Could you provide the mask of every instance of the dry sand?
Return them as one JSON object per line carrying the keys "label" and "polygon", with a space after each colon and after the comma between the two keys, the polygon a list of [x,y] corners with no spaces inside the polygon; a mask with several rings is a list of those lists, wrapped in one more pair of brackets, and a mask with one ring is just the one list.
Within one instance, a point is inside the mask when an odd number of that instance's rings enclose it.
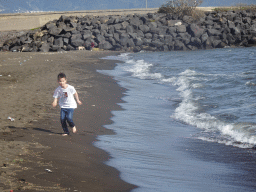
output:
{"label": "dry sand", "polygon": [[[50,53],[22,53],[0,52],[0,82],[1,86],[0,119],[0,146],[1,150],[0,161],[0,191],[77,191],[91,191],[95,192],[100,191],[129,191],[136,187],[121,180],[118,171],[104,164],[110,157],[106,152],[93,146],[93,143],[96,139],[97,135],[108,134],[115,134],[111,131],[106,129],[101,125],[111,123],[111,110],[120,110],[118,103],[122,102],[121,98],[125,91],[110,77],[97,73],[95,69],[112,69],[115,65],[113,61],[98,59],[108,55],[120,54],[116,52],[73,51],[75,52]],[[59,121],[59,108],[52,108],[51,104],[53,100],[52,94],[57,86],[57,75],[60,71],[66,73],[68,79],[68,83],[75,87],[83,104],[75,110],[74,121],[78,129],[78,133],[65,137],[61,136],[62,130]],[[10,115],[16,121],[11,121],[7,119]]]}

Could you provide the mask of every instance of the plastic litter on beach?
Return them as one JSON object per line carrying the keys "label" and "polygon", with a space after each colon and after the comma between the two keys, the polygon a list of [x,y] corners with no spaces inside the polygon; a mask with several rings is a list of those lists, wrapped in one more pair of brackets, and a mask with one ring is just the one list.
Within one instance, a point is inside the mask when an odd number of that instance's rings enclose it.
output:
{"label": "plastic litter on beach", "polygon": [[15,119],[9,116],[10,117],[6,118],[13,122],[14,120],[15,122]]}
{"label": "plastic litter on beach", "polygon": [[53,172],[49,169],[45,169],[45,171],[49,172],[47,173],[51,173]]}

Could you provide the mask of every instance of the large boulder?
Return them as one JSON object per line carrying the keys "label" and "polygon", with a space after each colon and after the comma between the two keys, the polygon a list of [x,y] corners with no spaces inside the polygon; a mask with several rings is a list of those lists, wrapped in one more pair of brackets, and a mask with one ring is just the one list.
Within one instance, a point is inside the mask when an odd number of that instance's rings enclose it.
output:
{"label": "large boulder", "polygon": [[73,28],[77,28],[78,25],[76,25],[78,24],[74,22],[70,22],[70,27]]}
{"label": "large boulder", "polygon": [[84,44],[84,40],[80,39],[71,39],[71,44],[73,47],[77,47],[85,45]]}
{"label": "large boulder", "polygon": [[[170,27],[167,29],[167,34],[170,34],[170,35],[174,36],[175,33],[177,32],[177,28],[176,27]],[[175,36],[176,36],[176,35]]]}
{"label": "large boulder", "polygon": [[71,46],[72,45],[67,45],[66,48],[67,52],[68,51],[76,50],[75,47]]}
{"label": "large boulder", "polygon": [[81,39],[82,38],[82,34],[80,33],[76,34],[73,34],[70,39],[73,40],[77,39]]}
{"label": "large boulder", "polygon": [[222,41],[220,40],[213,40],[212,44],[213,48],[220,48],[220,46]]}
{"label": "large boulder", "polygon": [[109,37],[109,39],[108,39],[112,46],[113,44],[113,46],[116,45],[116,42],[114,38],[113,37]]}
{"label": "large boulder", "polygon": [[50,48],[50,45],[47,43],[43,43],[41,47],[39,48],[39,52],[49,52]]}
{"label": "large boulder", "polygon": [[148,20],[146,17],[147,16],[141,16],[140,19],[143,23],[144,24],[146,24]]}
{"label": "large boulder", "polygon": [[145,36],[143,32],[139,30],[138,32],[137,30],[137,37],[145,38],[143,37]]}
{"label": "large boulder", "polygon": [[109,25],[108,33],[113,34],[115,33],[115,29],[113,25]]}
{"label": "large boulder", "polygon": [[56,45],[60,47],[63,47],[64,43],[63,45],[63,41],[62,37],[58,37],[60,38],[55,39],[53,45]]}
{"label": "large boulder", "polygon": [[143,45],[149,45],[152,41],[152,39],[147,39],[146,38],[142,39],[143,41]]}
{"label": "large boulder", "polygon": [[136,46],[140,46],[143,45],[143,42],[141,38],[136,38],[135,37],[134,42]]}
{"label": "large boulder", "polygon": [[87,32],[83,34],[82,37],[84,40],[92,38],[92,34],[89,30],[88,32],[86,31]]}
{"label": "large boulder", "polygon": [[120,40],[120,35],[118,33],[114,33],[113,36],[113,37],[115,40],[115,41],[119,42]]}
{"label": "large boulder", "polygon": [[101,43],[105,42],[105,37],[103,35],[99,34],[96,36],[96,41],[99,43]]}
{"label": "large boulder", "polygon": [[175,40],[174,45],[174,49],[177,50],[186,50],[186,47],[183,42],[179,41],[180,40]]}
{"label": "large boulder", "polygon": [[135,45],[133,39],[129,38],[128,37],[127,47],[135,47]]}
{"label": "large boulder", "polygon": [[133,33],[134,31],[134,30],[133,26],[129,25],[126,27],[126,32],[129,33]]}
{"label": "large boulder", "polygon": [[157,28],[159,29],[157,34],[160,35],[166,35],[168,28],[167,26],[161,26]]}
{"label": "large boulder", "polygon": [[252,20],[250,17],[243,17],[242,19],[243,23],[248,24],[250,25]]}
{"label": "large boulder", "polygon": [[164,38],[164,42],[165,40],[166,44],[168,44],[173,41],[173,37],[170,35],[165,35]]}
{"label": "large boulder", "polygon": [[213,47],[212,48],[212,43],[211,38],[208,38],[204,43],[203,41],[203,45],[204,49],[212,49]]}
{"label": "large boulder", "polygon": [[135,29],[139,29],[137,28],[142,24],[144,23],[141,21],[140,20],[138,17],[133,17],[135,18],[131,18],[130,21],[130,25],[132,25]]}
{"label": "large boulder", "polygon": [[190,43],[191,35],[190,35],[187,33],[179,33],[176,39],[178,39],[179,38],[182,42],[186,44],[186,45]]}
{"label": "large boulder", "polygon": [[[84,45],[85,49],[90,50],[91,49],[92,41],[88,39],[84,42],[83,47]],[[94,44],[96,44],[95,41]]]}
{"label": "large boulder", "polygon": [[182,24],[182,21],[180,20],[168,20],[167,23],[168,27],[172,27],[177,26]]}
{"label": "large boulder", "polygon": [[49,23],[45,24],[45,27],[49,30],[52,28],[56,28],[56,23],[50,22],[52,23]]}
{"label": "large boulder", "polygon": [[207,32],[209,36],[217,36],[221,35],[221,32],[219,30],[213,29],[208,29]]}
{"label": "large boulder", "polygon": [[107,22],[105,23],[108,25],[113,25],[115,23],[115,19],[117,18],[110,16]]}
{"label": "large boulder", "polygon": [[229,20],[227,21],[228,25],[229,28],[234,28],[235,27],[235,23]]}
{"label": "large boulder", "polygon": [[[31,52],[32,50],[32,48],[27,44],[26,44],[22,46],[21,52]],[[43,52],[48,52],[49,50],[49,49],[45,51]],[[40,49],[39,50],[40,52]]]}
{"label": "large boulder", "polygon": [[205,30],[199,27],[199,26],[195,24],[192,24],[188,26],[188,32],[193,36],[191,37],[195,37],[199,38],[203,35],[204,31]]}
{"label": "large boulder", "polygon": [[200,37],[202,38],[200,38],[202,43],[204,43],[208,38],[209,37],[207,33],[205,33]]}
{"label": "large boulder", "polygon": [[56,36],[60,34],[63,29],[59,28],[57,28],[56,26],[51,28],[50,27],[49,31],[48,31],[50,35]]}
{"label": "large boulder", "polygon": [[113,48],[113,46],[107,41],[103,42],[105,43],[100,43],[99,46],[99,48],[105,50],[109,50]]}
{"label": "large boulder", "polygon": [[101,24],[105,24],[109,21],[109,17],[107,16],[104,16],[100,17],[100,22]]}
{"label": "large boulder", "polygon": [[10,51],[15,52],[20,52],[22,48],[22,46],[15,46],[11,48],[10,47]]}
{"label": "large boulder", "polygon": [[230,33],[228,33],[227,36],[227,41],[229,45],[233,45],[236,41],[236,38]]}
{"label": "large boulder", "polygon": [[150,31],[150,28],[146,25],[141,25],[139,26],[139,30],[140,30],[144,33],[146,33]]}
{"label": "large boulder", "polygon": [[150,30],[154,29],[158,27],[158,24],[155,22],[151,22],[147,24],[149,25],[147,26],[151,29]]}
{"label": "large boulder", "polygon": [[56,52],[62,51],[61,47],[57,45],[52,45],[50,48],[51,51]]}
{"label": "large boulder", "polygon": [[180,33],[185,33],[186,31],[186,26],[184,25],[178,25],[177,28],[177,32]]}
{"label": "large boulder", "polygon": [[119,22],[118,24],[115,24],[114,27],[115,31],[119,30],[123,27],[122,26]]}
{"label": "large boulder", "polygon": [[195,47],[200,49],[201,47],[202,49],[202,41],[197,37],[191,37],[190,43],[189,44]]}
{"label": "large boulder", "polygon": [[250,45],[255,45],[256,43],[256,37],[254,36],[250,38],[248,42]]}
{"label": "large boulder", "polygon": [[137,33],[129,33],[129,37],[133,39],[137,38],[137,36],[138,38]]}
{"label": "large boulder", "polygon": [[102,24],[100,25],[99,26],[99,30],[102,30],[100,31],[104,30],[108,30],[108,25],[106,24]]}
{"label": "large boulder", "polygon": [[69,38],[63,38],[63,43],[64,45],[68,45],[69,43]]}
{"label": "large boulder", "polygon": [[234,36],[235,35],[241,34],[241,30],[237,27],[233,27],[235,28],[231,28],[231,32]]}
{"label": "large boulder", "polygon": [[125,21],[121,23],[122,28],[120,29],[125,30],[126,30],[127,26],[132,26],[126,21]]}
{"label": "large boulder", "polygon": [[129,38],[127,34],[121,34],[120,37],[120,44],[123,46],[127,46]]}
{"label": "large boulder", "polygon": [[151,46],[158,47],[158,48],[163,46],[165,44],[163,43],[162,42],[158,40],[155,40],[151,42],[150,45]]}
{"label": "large boulder", "polygon": [[234,21],[234,19],[237,15],[238,14],[231,11],[226,13],[226,18],[231,21]]}
{"label": "large boulder", "polygon": [[146,39],[152,39],[153,35],[150,33],[146,33],[145,36]]}
{"label": "large boulder", "polygon": [[256,35],[256,24],[253,24],[250,28],[250,34],[255,35]]}

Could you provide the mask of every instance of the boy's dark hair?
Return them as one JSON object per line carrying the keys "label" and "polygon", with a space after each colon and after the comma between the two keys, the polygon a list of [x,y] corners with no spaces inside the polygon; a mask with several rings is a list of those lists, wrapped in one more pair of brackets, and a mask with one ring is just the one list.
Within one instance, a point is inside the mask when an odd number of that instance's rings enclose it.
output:
{"label": "boy's dark hair", "polygon": [[63,73],[59,73],[57,78],[58,78],[59,81],[61,78],[65,78],[66,80],[66,75]]}

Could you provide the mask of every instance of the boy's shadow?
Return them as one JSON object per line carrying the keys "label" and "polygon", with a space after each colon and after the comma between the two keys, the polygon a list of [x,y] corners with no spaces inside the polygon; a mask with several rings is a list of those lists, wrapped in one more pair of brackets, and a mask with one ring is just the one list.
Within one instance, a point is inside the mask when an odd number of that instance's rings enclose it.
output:
{"label": "boy's shadow", "polygon": [[53,134],[59,135],[64,134],[59,132],[57,133],[50,130],[39,128],[33,128],[33,130],[40,131]]}

